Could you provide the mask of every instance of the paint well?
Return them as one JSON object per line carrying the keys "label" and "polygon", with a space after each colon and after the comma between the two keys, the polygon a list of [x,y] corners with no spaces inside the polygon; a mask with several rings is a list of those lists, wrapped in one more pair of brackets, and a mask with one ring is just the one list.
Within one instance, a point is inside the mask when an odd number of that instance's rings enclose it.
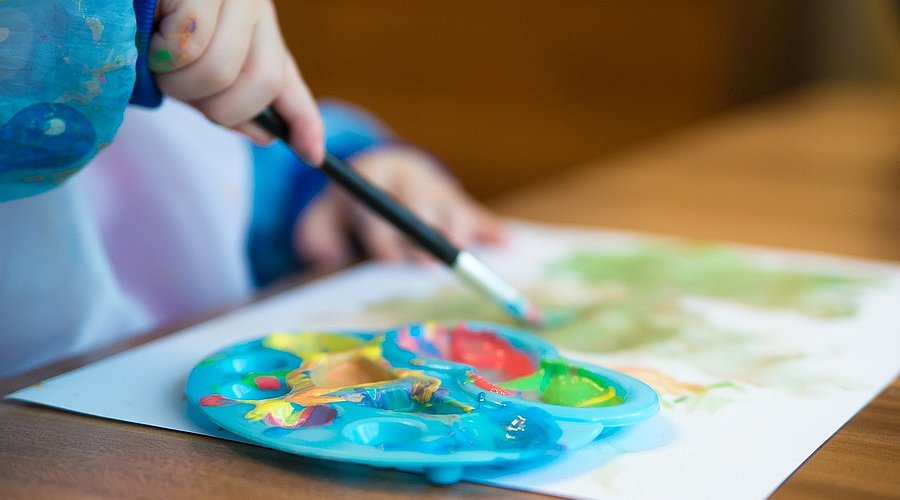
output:
{"label": "paint well", "polygon": [[543,360],[538,371],[532,375],[501,384],[502,388],[513,391],[522,398],[553,405],[588,408],[593,407],[614,406],[624,402],[623,394],[617,394],[616,389],[605,378],[586,369],[572,364],[564,360]]}
{"label": "paint well", "polygon": [[390,381],[396,378],[389,369],[380,363],[361,356],[356,356],[323,363],[311,370],[310,375],[311,382],[317,387],[335,389]]}

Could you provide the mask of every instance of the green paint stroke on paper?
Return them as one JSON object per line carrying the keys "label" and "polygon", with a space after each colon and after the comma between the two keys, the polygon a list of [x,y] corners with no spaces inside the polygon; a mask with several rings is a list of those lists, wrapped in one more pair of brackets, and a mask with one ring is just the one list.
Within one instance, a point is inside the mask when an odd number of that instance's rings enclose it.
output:
{"label": "green paint stroke on paper", "polygon": [[591,253],[580,253],[550,267],[551,274],[565,275],[595,284],[608,284],[628,287],[643,296],[673,291],[678,294],[697,295],[730,300],[758,307],[793,310],[808,315],[823,317],[851,316],[856,310],[855,291],[868,284],[867,280],[830,274],[766,268],[750,262],[739,254],[720,247],[675,245],[644,247],[634,252],[609,254]]}

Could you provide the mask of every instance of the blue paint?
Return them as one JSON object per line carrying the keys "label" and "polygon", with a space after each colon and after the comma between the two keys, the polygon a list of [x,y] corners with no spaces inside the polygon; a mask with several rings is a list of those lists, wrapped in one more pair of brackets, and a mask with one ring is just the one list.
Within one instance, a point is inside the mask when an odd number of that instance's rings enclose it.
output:
{"label": "blue paint", "polygon": [[76,163],[90,153],[95,146],[96,132],[86,117],[74,107],[64,104],[40,103],[31,105],[19,111],[6,123],[0,126],[0,175],[20,170],[49,175],[60,170],[60,165],[70,165]]}

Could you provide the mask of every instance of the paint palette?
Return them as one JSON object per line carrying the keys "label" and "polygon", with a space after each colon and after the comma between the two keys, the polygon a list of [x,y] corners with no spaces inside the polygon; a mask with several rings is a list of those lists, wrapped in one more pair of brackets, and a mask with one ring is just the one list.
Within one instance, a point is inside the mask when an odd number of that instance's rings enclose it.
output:
{"label": "paint palette", "polygon": [[658,412],[658,396],[649,386],[624,374],[563,358],[552,345],[527,332],[491,323],[466,322],[457,324],[418,323],[380,332],[276,332],[263,338],[224,349],[201,361],[192,371],[185,387],[189,401],[217,425],[257,444],[301,455],[420,472],[434,483],[445,484],[459,481],[466,467],[486,465],[498,466],[540,460],[586,445],[598,437],[604,429],[629,425],[648,418]]}

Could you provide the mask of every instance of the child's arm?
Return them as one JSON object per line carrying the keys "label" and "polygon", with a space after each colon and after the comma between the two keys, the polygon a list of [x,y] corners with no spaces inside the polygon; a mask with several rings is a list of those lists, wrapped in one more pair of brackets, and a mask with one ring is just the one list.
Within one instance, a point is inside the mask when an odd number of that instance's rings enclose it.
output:
{"label": "child's arm", "polygon": [[149,54],[150,70],[156,73],[156,81],[165,94],[189,103],[215,122],[242,132],[257,142],[269,142],[271,137],[251,121],[270,104],[288,121],[291,132],[291,145],[311,164],[320,164],[324,157],[324,149],[322,121],[313,99],[282,39],[274,8],[270,0],[158,0],[157,13],[159,20],[158,29],[151,40]]}

